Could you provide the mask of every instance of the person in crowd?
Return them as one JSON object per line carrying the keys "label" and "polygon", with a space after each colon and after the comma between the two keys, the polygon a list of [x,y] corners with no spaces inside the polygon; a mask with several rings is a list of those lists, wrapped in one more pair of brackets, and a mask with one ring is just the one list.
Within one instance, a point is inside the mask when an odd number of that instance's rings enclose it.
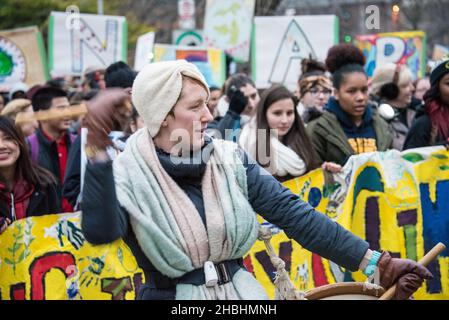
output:
{"label": "person in crowd", "polygon": [[32,162],[29,155],[26,142],[22,133],[17,129],[12,120],[4,116],[0,116],[0,228],[0,233],[3,233],[12,222],[31,216],[36,216],[56,213],[60,213],[60,201],[57,189],[57,184],[55,179],[51,173]]}
{"label": "person in crowd", "polygon": [[25,83],[21,82],[17,82],[12,85],[9,91],[9,102],[15,99],[21,98],[22,99],[26,99],[27,97],[27,95],[26,94],[29,89],[28,87]]}
{"label": "person in crowd", "polygon": [[146,125],[128,139],[125,150],[112,161],[105,150],[111,144],[108,133],[123,116],[129,96],[119,90],[101,92],[95,99],[88,102],[86,125],[88,129],[86,153],[89,159],[84,182],[81,227],[86,240],[94,244],[108,243],[123,237],[131,249],[145,274],[146,282],[136,295],[141,299],[268,299],[262,285],[243,267],[242,258],[255,243],[259,228],[256,212],[268,221],[283,229],[286,234],[304,247],[353,271],[361,269],[367,274],[378,272],[381,285],[387,288],[397,282],[396,298],[406,298],[419,288],[423,280],[432,276],[426,268],[411,260],[392,258],[389,253],[370,250],[368,244],[304,202],[253,161],[234,142],[210,138],[204,131],[213,118],[207,106],[209,91],[206,81],[195,65],[182,60],[151,63],[139,72],[132,89],[132,101]]}
{"label": "person in crowd", "polygon": [[[70,107],[66,92],[58,88],[50,87],[42,87],[33,95],[32,104],[35,112],[47,110],[53,112],[51,119],[39,121],[39,126],[35,133],[27,138],[29,146],[32,161],[53,173],[58,182],[58,189],[62,197],[61,193],[67,164],[68,155],[76,136],[69,132],[71,121],[71,117],[63,112]],[[62,211],[66,212],[72,212],[73,208],[67,200],[68,199],[62,198]],[[59,113],[62,117],[57,117]]]}
{"label": "person in crowd", "polygon": [[416,119],[407,135],[404,145],[404,149],[417,148],[421,147],[448,144],[449,132],[449,59],[441,62],[435,67],[431,73],[430,78],[431,87],[424,96],[425,105],[422,111],[416,115]]}
{"label": "person in crowd", "polygon": [[[240,146],[255,160],[278,180],[282,182],[302,175],[310,171],[319,167],[312,145],[308,136],[304,125],[299,115],[296,111],[296,105],[297,99],[288,89],[280,85],[275,85],[268,89],[263,93],[260,101],[257,107],[257,115],[243,129],[239,139]],[[337,165],[326,164],[325,167],[338,170],[342,168]]]}
{"label": "person in crowd", "polygon": [[[67,169],[65,177],[65,181],[62,192],[64,197],[67,198],[71,205],[76,209],[81,209],[81,167],[85,165],[81,163],[81,134],[75,140],[69,154],[68,158]],[[113,142],[113,148],[110,149],[111,156],[123,151],[127,139],[131,134],[144,125],[142,120],[134,106],[131,114],[125,120],[126,124],[117,124],[114,128],[109,137]],[[105,71],[105,83],[107,88],[122,88],[130,94],[132,85],[137,73],[130,68],[126,63],[119,61],[108,66]],[[94,95],[83,99],[84,103],[91,100],[100,91],[96,90]]]}
{"label": "person in crowd", "polygon": [[[376,68],[371,81],[371,92],[373,100],[380,106],[383,104],[389,104],[394,112],[392,116],[384,115],[384,119],[388,121],[392,129],[393,139],[393,148],[401,151],[407,134],[411,126],[416,114],[416,104],[413,100],[413,92],[414,88],[412,79],[413,77],[409,68],[401,64],[387,63]],[[380,116],[384,114],[379,110]]]}
{"label": "person in crowd", "polygon": [[105,79],[105,70],[101,67],[95,66],[91,66],[86,69],[83,76],[83,79],[81,87],[82,87],[82,91],[86,93],[94,89],[99,90],[103,90],[106,88]]}
{"label": "person in crowd", "polygon": [[217,135],[222,138],[237,141],[240,131],[250,120],[256,113],[256,108],[259,102],[260,97],[253,81],[245,74],[239,73],[231,76],[226,80],[224,87],[224,96],[219,100],[217,108],[219,116],[208,125],[208,130],[211,135]]}
{"label": "person in crowd", "polygon": [[392,137],[387,123],[380,116],[372,105],[368,103],[368,78],[364,70],[365,58],[362,52],[352,44],[340,44],[329,49],[326,60],[326,66],[332,74],[334,93],[334,97],[330,98],[324,112],[320,117],[309,123],[306,129],[309,134],[320,163],[327,161],[336,163],[343,166],[351,155],[377,151],[384,151],[392,147]]}
{"label": "person in crowd", "polygon": [[34,112],[30,100],[26,99],[14,99],[6,105],[6,106],[0,113],[2,116],[6,116],[13,120],[25,137],[27,137],[35,133],[35,132],[38,127],[38,122],[33,119]]}
{"label": "person in crowd", "polygon": [[0,91],[0,111],[2,111],[6,104],[5,101],[5,99],[2,93]]}
{"label": "person in crowd", "polygon": [[209,110],[214,117],[215,119],[218,115],[218,111],[217,109],[218,103],[222,95],[222,93],[221,89],[215,86],[213,86],[209,88],[210,92],[210,98],[208,104]]}
{"label": "person in crowd", "polygon": [[319,117],[324,112],[324,107],[327,103],[332,93],[332,82],[326,74],[326,69],[324,64],[313,59],[306,59],[301,60],[301,75],[298,81],[298,94],[299,102],[297,108],[297,110],[304,122],[307,123]]}
{"label": "person in crowd", "polygon": [[429,77],[423,77],[425,78],[420,78],[416,80],[414,85],[415,89],[414,93],[414,97],[419,100],[423,101],[424,99],[424,95],[430,88],[431,87]]}

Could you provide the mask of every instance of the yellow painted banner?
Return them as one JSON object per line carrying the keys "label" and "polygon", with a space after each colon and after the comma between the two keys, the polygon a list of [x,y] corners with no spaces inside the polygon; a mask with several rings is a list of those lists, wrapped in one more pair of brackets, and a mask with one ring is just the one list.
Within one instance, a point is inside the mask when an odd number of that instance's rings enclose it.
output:
{"label": "yellow painted banner", "polygon": [[[423,148],[400,153],[396,150],[359,155],[351,158],[341,174],[333,176],[335,181],[326,181],[322,171],[316,170],[302,177],[285,182],[286,186],[318,210],[368,242],[373,250],[389,250],[393,256],[418,260],[438,242],[444,242],[449,248],[449,153],[441,148]],[[17,221],[0,236],[0,299],[134,299],[138,289],[144,281],[143,273],[126,244],[121,239],[106,245],[93,246],[84,239],[80,227],[80,213],[33,217]],[[279,256],[285,261],[292,280],[298,289],[306,290],[326,284],[344,281],[366,281],[361,272],[349,273],[334,263],[304,249],[275,226],[263,222],[271,227],[274,234],[272,243]],[[449,253],[447,249],[428,267],[434,275],[434,280],[427,281],[415,295],[415,299],[449,299]],[[264,286],[270,296],[274,297],[274,269],[262,242],[257,241],[244,260],[246,266]]]}
{"label": "yellow painted banner", "polygon": [[[335,176],[336,182],[326,184],[322,170],[316,170],[302,177],[283,183],[303,199],[313,205],[316,209],[368,242],[371,249],[390,251],[393,256],[418,260],[436,244],[441,241],[449,248],[449,152],[438,147],[409,150],[401,154],[397,151],[359,155],[350,159],[342,174]],[[327,284],[345,281],[354,281],[363,282],[367,278],[360,272],[350,273],[334,263],[304,249],[274,226],[265,222],[276,233],[271,242],[278,254],[286,263],[286,268],[290,273],[291,279],[299,290],[306,290]],[[449,252],[447,248],[435,261],[428,266],[434,276],[434,280],[427,280],[414,296],[415,299],[449,299]],[[275,270],[270,261],[262,242],[258,241],[245,260],[245,265],[265,287],[271,298],[275,297],[273,281]]]}
{"label": "yellow painted banner", "polygon": [[130,250],[121,239],[109,244],[96,246],[90,244],[85,240],[80,228],[80,213],[49,215],[38,217],[32,217],[14,222],[0,237],[0,292],[2,300],[30,300],[103,299],[134,299],[136,291],[143,282],[143,274]]}

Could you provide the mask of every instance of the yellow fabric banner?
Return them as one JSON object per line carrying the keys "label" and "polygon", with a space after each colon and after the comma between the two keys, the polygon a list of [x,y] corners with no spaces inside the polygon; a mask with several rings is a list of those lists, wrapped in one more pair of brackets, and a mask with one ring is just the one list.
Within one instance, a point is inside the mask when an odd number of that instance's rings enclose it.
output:
{"label": "yellow fabric banner", "polygon": [[[370,153],[351,158],[340,177],[335,177],[337,181],[326,185],[322,170],[316,170],[302,177],[285,182],[284,185],[327,216],[369,243],[371,249],[390,251],[393,256],[418,260],[440,241],[449,247],[449,153],[440,147],[416,149],[401,153],[394,151]],[[327,284],[345,281],[365,282],[366,278],[361,272],[350,273],[334,263],[304,249],[281,232],[275,226],[271,225],[274,235],[271,242],[278,254],[286,263],[286,267],[295,286],[301,290],[306,290]],[[414,299],[449,299],[449,250],[447,249],[428,267],[435,279],[426,281],[422,287],[414,295]],[[245,260],[245,264],[265,287],[271,298],[275,297],[273,281],[275,270],[270,261],[262,242],[258,241]]]}
{"label": "yellow fabric banner", "polygon": [[121,239],[107,245],[93,246],[87,242],[81,232],[80,225],[80,213],[68,214],[48,215],[40,217],[32,217],[14,222],[0,237],[0,281],[1,299],[5,300],[12,299],[19,300],[28,299],[39,300],[94,299],[134,299],[136,290],[143,283],[143,274],[130,250]]}
{"label": "yellow fabric banner", "polygon": [[[438,148],[423,148],[401,153],[394,151],[365,154],[351,158],[341,174],[334,176],[335,181],[326,183],[322,170],[316,170],[302,177],[285,182],[286,186],[318,210],[368,242],[373,250],[389,250],[394,256],[418,260],[436,244],[441,241],[449,247],[449,152]],[[17,221],[0,236],[0,299],[135,299],[136,292],[144,281],[143,273],[127,245],[121,239],[106,245],[93,246],[84,239],[80,227],[80,213],[33,217]],[[365,276],[361,272],[349,273],[336,264],[306,250],[290,239],[280,229],[260,219],[264,224],[269,225],[274,233],[272,244],[284,262],[297,289],[306,290],[326,284],[344,281],[365,281]],[[434,275],[434,280],[426,281],[423,286],[415,295],[415,299],[449,299],[449,258],[447,249],[428,267]],[[270,297],[274,297],[274,269],[262,241],[257,241],[245,259],[245,265],[265,287]]]}

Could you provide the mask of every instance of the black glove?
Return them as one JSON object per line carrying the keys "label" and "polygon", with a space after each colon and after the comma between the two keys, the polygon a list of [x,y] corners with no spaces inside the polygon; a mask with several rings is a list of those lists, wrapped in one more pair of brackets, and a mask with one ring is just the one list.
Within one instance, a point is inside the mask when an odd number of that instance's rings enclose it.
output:
{"label": "black glove", "polygon": [[230,110],[240,115],[245,108],[248,103],[248,98],[244,95],[242,91],[238,90],[236,90],[234,94],[232,96],[230,100],[229,106],[229,110]]}

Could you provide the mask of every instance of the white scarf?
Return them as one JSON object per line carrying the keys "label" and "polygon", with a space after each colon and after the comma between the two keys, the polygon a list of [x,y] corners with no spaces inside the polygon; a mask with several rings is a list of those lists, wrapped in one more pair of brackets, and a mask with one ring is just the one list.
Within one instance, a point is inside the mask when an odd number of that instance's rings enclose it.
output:
{"label": "white scarf", "polygon": [[[306,171],[306,166],[304,162],[297,153],[287,146],[282,143],[275,137],[271,136],[270,139],[271,154],[270,159],[270,165],[267,169],[272,175],[280,177],[288,175],[295,177],[303,175]],[[242,130],[239,140],[240,146],[247,151],[250,156],[254,159],[257,159],[256,155],[257,131],[256,118],[254,117]],[[259,141],[260,145],[259,150],[262,149],[265,144]],[[265,156],[267,152],[263,152],[262,155]],[[261,138],[266,136],[261,134]]]}

